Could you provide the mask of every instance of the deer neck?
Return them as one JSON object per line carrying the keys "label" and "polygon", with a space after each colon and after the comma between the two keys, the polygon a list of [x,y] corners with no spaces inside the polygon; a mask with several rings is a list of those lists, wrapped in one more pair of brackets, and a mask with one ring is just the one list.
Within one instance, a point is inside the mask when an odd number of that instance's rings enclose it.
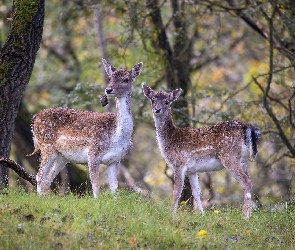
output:
{"label": "deer neck", "polygon": [[131,93],[130,95],[122,97],[116,98],[117,118],[117,126],[116,133],[122,135],[127,135],[132,134],[133,128],[133,122],[131,108]]}
{"label": "deer neck", "polygon": [[154,118],[156,130],[157,139],[161,149],[162,147],[163,149],[170,143],[172,136],[173,132],[175,131],[176,127],[173,121],[172,116],[171,110],[167,110],[162,116],[155,116],[154,114]]}

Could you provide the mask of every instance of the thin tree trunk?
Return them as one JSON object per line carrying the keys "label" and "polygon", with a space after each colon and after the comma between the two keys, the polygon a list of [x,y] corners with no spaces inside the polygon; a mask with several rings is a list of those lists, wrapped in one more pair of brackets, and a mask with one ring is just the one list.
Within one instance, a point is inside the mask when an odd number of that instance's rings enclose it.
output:
{"label": "thin tree trunk", "polygon": [[[106,39],[103,30],[103,15],[100,9],[98,3],[94,8],[94,22],[97,33],[97,40],[99,48],[100,48],[102,57],[108,60],[107,47]],[[108,112],[112,112],[114,108],[115,104],[114,100],[112,99],[110,99],[108,104],[106,107],[106,111]],[[105,71],[103,67],[101,69],[101,73],[103,76],[105,86],[109,85],[108,84],[108,76]]]}
{"label": "thin tree trunk", "polygon": [[[103,30],[103,17],[101,12],[99,8],[99,6],[95,6],[94,11],[94,23],[96,27],[97,34],[97,38],[98,44],[101,50],[102,57],[106,59],[108,59],[107,56],[107,50],[106,41]],[[108,77],[104,69],[102,69],[102,72],[103,76],[105,85],[109,84],[108,83]]]}
{"label": "thin tree trunk", "polygon": [[[27,3],[27,0],[14,0],[13,5],[13,18],[9,34],[5,43],[0,53],[0,135],[0,156],[9,158],[10,152],[11,144],[14,128],[14,123],[19,107],[20,101],[31,76],[37,52],[39,48],[42,37],[44,18],[44,0]],[[4,165],[0,164],[0,188],[8,188],[8,169]]]}
{"label": "thin tree trunk", "polygon": [[[154,34],[156,34],[155,47],[163,57],[164,65],[165,63],[166,82],[167,88],[171,90],[178,88],[182,88],[182,98],[174,104],[175,112],[174,119],[177,126],[184,127],[189,127],[189,120],[188,103],[185,98],[190,80],[190,70],[189,66],[190,62],[190,57],[192,48],[191,43],[186,30],[183,16],[181,16],[180,6],[178,0],[171,0],[171,2],[173,13],[173,20],[174,30],[178,33],[178,37],[174,40],[173,46],[170,45],[164,24],[162,18],[159,1],[157,0],[147,0],[146,5],[149,10],[154,29]],[[180,201],[180,202],[185,201],[191,206],[193,206],[192,197],[191,185],[187,177],[185,179],[185,184]]]}

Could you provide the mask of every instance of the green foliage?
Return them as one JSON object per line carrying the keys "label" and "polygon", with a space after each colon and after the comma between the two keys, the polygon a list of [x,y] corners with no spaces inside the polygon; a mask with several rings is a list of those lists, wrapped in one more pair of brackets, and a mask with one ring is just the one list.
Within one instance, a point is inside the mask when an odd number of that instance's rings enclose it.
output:
{"label": "green foliage", "polygon": [[33,193],[28,193],[18,190],[14,190],[0,197],[0,241],[1,249],[147,249],[264,249],[290,249],[294,247],[294,235],[295,211],[293,207],[272,209],[258,211],[254,211],[251,220],[245,220],[241,218],[241,209],[229,208],[218,210],[208,210],[204,216],[181,209],[173,216],[169,201],[156,201],[145,200],[138,194],[127,191],[119,191],[116,199],[109,193],[102,192],[97,200],[88,195],[82,198],[70,195],[63,197],[52,195],[41,197]]}
{"label": "green foliage", "polygon": [[[102,106],[99,100],[102,95],[103,95],[104,91],[104,90],[101,85],[95,84],[89,84],[77,83],[77,84],[73,90],[67,95],[62,99],[62,106],[75,108],[79,108],[91,110],[96,109],[97,111],[97,107]],[[103,112],[103,109],[100,110]]]}

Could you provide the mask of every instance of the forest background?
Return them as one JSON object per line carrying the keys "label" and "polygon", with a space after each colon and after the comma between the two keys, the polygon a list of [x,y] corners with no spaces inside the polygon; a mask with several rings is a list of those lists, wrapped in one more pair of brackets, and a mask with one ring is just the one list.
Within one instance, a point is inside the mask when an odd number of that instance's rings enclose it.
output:
{"label": "forest background", "polygon": [[[236,1],[232,0],[222,1],[182,1],[178,0],[162,1],[152,0],[140,1],[94,1],[46,0],[45,5],[45,15],[42,41],[39,49],[30,81],[22,98],[18,114],[16,118],[10,157],[23,166],[30,172],[36,173],[38,169],[38,156],[26,157],[33,149],[30,125],[32,116],[42,109],[55,106],[65,106],[103,112],[116,110],[113,103],[106,109],[101,106],[99,98],[103,95],[107,80],[101,62],[102,56],[118,68],[131,68],[135,63],[143,62],[143,71],[134,83],[132,105],[132,110],[135,123],[132,150],[120,166],[119,177],[120,186],[126,186],[138,191],[150,193],[159,198],[172,194],[172,173],[167,167],[157,147],[154,124],[149,103],[142,93],[142,82],[157,90],[170,90],[180,87],[184,90],[180,99],[173,105],[176,125],[200,127],[227,120],[236,119],[249,122],[260,128],[262,137],[256,162],[249,164],[249,171],[252,178],[255,201],[259,205],[281,200],[290,201],[294,199],[295,187],[293,182],[295,163],[295,88],[294,76],[295,56],[295,4],[291,1]],[[237,182],[227,171],[200,174],[200,179],[204,205],[221,204],[233,204],[242,202],[242,191]],[[87,168],[83,166],[70,164],[62,172],[52,187],[59,192],[85,192],[90,186]],[[0,0],[0,49],[5,44],[11,23],[12,1]],[[9,180],[10,186],[21,185],[32,190],[30,184],[20,179],[11,171]],[[105,168],[101,168],[102,184],[106,183]]]}

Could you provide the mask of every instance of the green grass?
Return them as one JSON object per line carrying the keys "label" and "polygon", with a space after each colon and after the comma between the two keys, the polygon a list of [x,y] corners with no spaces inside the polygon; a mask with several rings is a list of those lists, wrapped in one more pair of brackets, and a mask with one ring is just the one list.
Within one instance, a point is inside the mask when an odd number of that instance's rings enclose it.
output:
{"label": "green grass", "polygon": [[[0,249],[146,249],[257,249],[295,249],[295,211],[294,207],[277,211],[264,210],[254,211],[250,220],[242,220],[241,209],[235,208],[221,209],[218,214],[210,210],[203,216],[183,209],[179,210],[177,214],[173,216],[170,201],[152,201],[143,199],[138,194],[127,191],[119,191],[116,199],[108,192],[102,192],[96,201],[90,195],[82,198],[70,195],[64,197],[55,195],[43,196],[18,190],[10,190],[7,195],[0,195]],[[206,230],[208,235],[204,238],[198,238],[199,230]]]}

